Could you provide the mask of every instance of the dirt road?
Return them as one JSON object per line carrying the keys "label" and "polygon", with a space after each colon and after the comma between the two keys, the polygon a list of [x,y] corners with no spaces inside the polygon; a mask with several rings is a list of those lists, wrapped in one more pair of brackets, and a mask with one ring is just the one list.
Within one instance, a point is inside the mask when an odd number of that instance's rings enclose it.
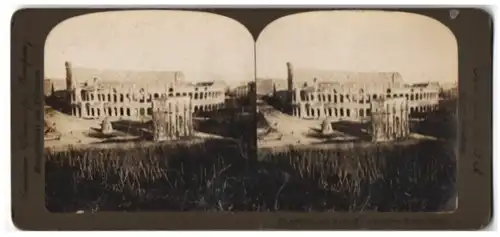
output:
{"label": "dirt road", "polygon": [[[70,146],[77,147],[84,147],[88,146],[105,147],[122,146],[128,144],[134,144],[137,142],[124,142],[128,140],[135,140],[140,139],[140,136],[133,135],[125,133],[120,133],[119,137],[113,139],[121,141],[107,143],[103,144],[98,144],[109,140],[106,138],[101,138],[89,136],[89,134],[94,133],[100,128],[100,124],[103,120],[89,120],[73,117],[50,108],[46,108],[45,121],[49,124],[53,125],[60,136],[60,139],[56,140],[48,140],[44,141],[44,148],[60,149],[64,149]],[[214,139],[224,139],[224,138],[215,134],[211,134],[195,131],[193,136],[195,140]]]}
{"label": "dirt road", "polygon": [[[272,128],[281,135],[281,139],[266,139],[266,137],[259,141],[258,147],[275,147],[279,146],[312,144],[324,142],[327,138],[322,138],[311,136],[311,134],[319,134],[321,127],[322,120],[312,120],[298,118],[284,113],[269,105],[259,101],[258,106],[258,110],[270,126]],[[337,140],[352,139],[352,137],[337,131],[334,131],[332,135]]]}
{"label": "dirt road", "polygon": [[315,129],[321,129],[321,120],[307,120],[294,117],[284,113],[276,109],[269,105],[261,105],[259,109],[270,126],[276,129],[285,135],[297,136],[302,137],[300,136],[311,132]]}

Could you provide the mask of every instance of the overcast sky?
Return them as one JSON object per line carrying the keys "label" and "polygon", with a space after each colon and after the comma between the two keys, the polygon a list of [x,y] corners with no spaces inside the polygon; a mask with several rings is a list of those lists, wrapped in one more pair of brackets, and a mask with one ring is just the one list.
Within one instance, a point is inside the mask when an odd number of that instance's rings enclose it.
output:
{"label": "overcast sky", "polygon": [[148,70],[179,70],[184,72],[188,81],[201,81],[217,79],[223,79],[229,84],[235,84],[245,81],[254,80],[254,42],[252,37],[245,27],[232,19],[209,13],[156,10],[154,11],[128,11],[96,13],[71,18],[59,24],[50,33],[45,44],[45,77],[52,78],[64,78],[64,61],[70,61],[74,66],[107,69]]}
{"label": "overcast sky", "polygon": [[321,12],[295,14],[281,18],[268,25],[259,36],[256,47],[257,65],[257,77],[282,78],[286,76],[286,62],[290,61],[297,68],[355,71],[396,71],[401,73],[404,80],[410,83],[433,81],[448,83],[458,81],[458,51],[455,37],[448,28],[439,22],[428,17],[415,14],[393,12],[371,11],[323,11]]}

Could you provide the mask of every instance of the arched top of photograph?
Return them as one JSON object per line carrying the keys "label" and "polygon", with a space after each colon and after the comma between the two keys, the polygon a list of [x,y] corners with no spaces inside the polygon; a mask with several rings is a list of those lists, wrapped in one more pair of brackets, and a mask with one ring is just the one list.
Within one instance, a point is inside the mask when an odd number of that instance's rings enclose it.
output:
{"label": "arched top of photograph", "polygon": [[[46,40],[45,47],[45,77],[56,80],[66,78],[65,62],[69,62],[74,69],[74,73],[82,72],[87,77],[98,77],[104,81],[134,79],[140,77],[137,72],[150,74],[141,78],[155,80],[159,77],[174,77],[174,71],[180,77],[192,82],[199,82],[223,80],[229,84],[240,84],[254,79],[254,39],[245,26],[232,18],[211,13],[182,10],[119,10],[86,14],[70,18],[60,23],[52,29]],[[119,74],[118,70],[129,77],[121,75],[113,77],[108,75]],[[108,71],[107,77],[102,75],[102,71]],[[159,71],[166,74],[158,75]]]}
{"label": "arched top of photograph", "polygon": [[[418,14],[393,11],[369,10],[343,10],[339,11],[316,11],[287,15],[272,22],[261,32],[256,42],[257,68],[257,78],[286,78],[289,70],[288,64],[293,66],[293,73],[297,82],[302,76],[312,83],[312,78],[316,78],[320,82],[328,78],[332,78],[337,81],[352,78],[366,78],[374,84],[380,84],[384,78],[401,77],[401,84],[408,84],[437,82],[444,84],[456,85],[458,78],[458,49],[457,40],[451,30],[441,22],[430,17]],[[361,83],[369,83],[362,79]],[[369,75],[377,74],[374,78]]]}

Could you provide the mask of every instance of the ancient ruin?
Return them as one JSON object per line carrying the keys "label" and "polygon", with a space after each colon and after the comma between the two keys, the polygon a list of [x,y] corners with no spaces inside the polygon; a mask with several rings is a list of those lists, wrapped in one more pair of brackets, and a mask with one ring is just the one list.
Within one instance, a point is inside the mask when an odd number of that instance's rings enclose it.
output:
{"label": "ancient ruin", "polygon": [[191,136],[193,133],[192,108],[190,97],[175,97],[171,98],[165,97],[163,98],[156,99],[152,101],[153,139],[157,141],[174,140],[183,137]]}
{"label": "ancient ruin", "polygon": [[71,115],[83,118],[96,119],[107,117],[111,120],[125,119],[130,120],[139,120],[150,119],[152,115],[152,101],[159,98],[189,97],[193,108],[193,112],[200,112],[217,110],[224,107],[226,84],[221,81],[191,83],[184,80],[184,74],[179,71],[123,71],[103,70],[73,67],[70,63],[66,61],[66,90],[68,94],[68,103]]}
{"label": "ancient ruin", "polygon": [[294,116],[309,119],[320,119],[329,118],[333,120],[341,120],[364,121],[370,119],[371,109],[371,101],[381,98],[405,98],[408,102],[410,113],[421,113],[436,110],[439,99],[439,85],[435,83],[426,83],[409,85],[405,84],[400,74],[396,72],[352,72],[334,71],[302,70],[294,69],[291,63],[287,63],[288,75],[287,103],[288,107],[285,111]]}
{"label": "ancient ruin", "polygon": [[405,138],[410,134],[409,123],[409,118],[408,101],[404,98],[376,99],[371,102],[371,108],[372,112],[371,117],[371,128],[372,142],[396,140]]}

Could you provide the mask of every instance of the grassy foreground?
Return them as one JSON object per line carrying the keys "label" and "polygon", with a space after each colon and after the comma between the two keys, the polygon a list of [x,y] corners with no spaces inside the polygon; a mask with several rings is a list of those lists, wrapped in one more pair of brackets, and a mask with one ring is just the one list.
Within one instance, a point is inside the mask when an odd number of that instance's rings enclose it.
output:
{"label": "grassy foreground", "polygon": [[426,141],[410,146],[379,147],[351,150],[330,150],[308,149],[281,151],[259,150],[256,162],[249,162],[249,157],[255,157],[244,144],[229,141],[215,140],[200,144],[184,145],[160,144],[148,147],[72,150],[61,152],[46,150],[46,205],[48,210],[54,212],[73,212],[78,210],[97,211],[326,211],[440,211],[455,189],[456,169],[455,157],[451,146],[437,141]]}

